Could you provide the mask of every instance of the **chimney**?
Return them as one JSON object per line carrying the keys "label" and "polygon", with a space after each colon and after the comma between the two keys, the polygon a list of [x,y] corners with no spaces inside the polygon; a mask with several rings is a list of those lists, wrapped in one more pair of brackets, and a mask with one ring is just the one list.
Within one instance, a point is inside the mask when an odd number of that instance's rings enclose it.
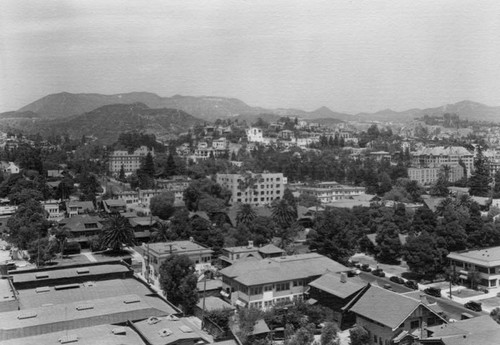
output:
{"label": "chimney", "polygon": [[190,242],[194,242],[194,238],[191,236],[190,235],[189,240]]}
{"label": "chimney", "polygon": [[253,241],[248,241],[248,247],[246,247],[250,249],[253,248]]}
{"label": "chimney", "polygon": [[346,283],[347,281],[347,274],[345,272],[341,272],[343,273],[340,273],[340,279],[341,283]]}

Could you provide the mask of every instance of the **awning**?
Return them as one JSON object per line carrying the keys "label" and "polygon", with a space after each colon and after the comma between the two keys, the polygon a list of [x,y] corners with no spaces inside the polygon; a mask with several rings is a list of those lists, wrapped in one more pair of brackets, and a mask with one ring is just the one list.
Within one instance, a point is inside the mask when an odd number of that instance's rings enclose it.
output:
{"label": "awning", "polygon": [[237,304],[235,305],[238,305],[242,307],[246,307],[246,303],[238,299],[238,301],[237,299],[235,303]]}
{"label": "awning", "polygon": [[468,280],[468,276],[464,275],[460,275],[459,278],[464,280]]}

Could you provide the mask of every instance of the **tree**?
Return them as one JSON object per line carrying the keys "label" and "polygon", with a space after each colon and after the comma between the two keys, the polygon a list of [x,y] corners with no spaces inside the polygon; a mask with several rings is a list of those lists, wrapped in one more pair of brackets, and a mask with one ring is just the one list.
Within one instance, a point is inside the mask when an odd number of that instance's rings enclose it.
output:
{"label": "tree", "polygon": [[500,198],[500,170],[497,170],[494,176],[493,194],[492,197],[494,199]]}
{"label": "tree", "polygon": [[489,171],[486,158],[483,156],[482,149],[478,144],[476,157],[474,161],[474,171],[471,176],[468,183],[469,187],[469,194],[473,196],[478,196],[485,197],[489,196],[489,184],[491,179],[489,173]]}
{"label": "tree", "polygon": [[150,177],[154,177],[155,173],[155,167],[153,157],[151,153],[152,152],[148,152],[145,158],[141,168],[140,170]]}
{"label": "tree", "polygon": [[163,220],[167,220],[174,214],[175,210],[174,205],[175,199],[175,195],[171,191],[166,191],[152,197],[150,203],[150,208],[152,216],[157,216]]}
{"label": "tree", "polygon": [[350,345],[368,345],[370,342],[369,334],[367,330],[361,326],[357,326],[349,330],[350,338]]}
{"label": "tree", "polygon": [[403,248],[403,257],[411,271],[422,277],[433,278],[440,271],[444,263],[442,260],[443,256],[443,252],[438,246],[436,238],[425,231],[424,231],[417,236],[411,235],[407,238],[407,242]]}
{"label": "tree", "polygon": [[296,219],[296,210],[294,210],[293,206],[288,203],[285,199],[281,199],[274,202],[272,206],[272,216],[274,221],[282,228],[286,228],[290,226]]}
{"label": "tree", "polygon": [[336,324],[331,322],[327,322],[324,326],[321,333],[320,342],[321,345],[338,345],[340,342],[338,335],[339,328]]}
{"label": "tree", "polygon": [[283,196],[283,200],[286,200],[291,207],[295,210],[295,217],[297,217],[297,205],[296,200],[291,191],[287,188],[285,188]]}
{"label": "tree", "polygon": [[185,314],[191,315],[198,300],[197,285],[197,277],[195,273],[195,265],[189,258],[187,255],[175,255],[175,254],[168,257],[161,265],[159,270],[160,276],[160,285],[166,298],[175,305],[181,306]]}
{"label": "tree", "polygon": [[9,241],[19,248],[25,250],[27,249],[29,243],[39,238],[45,237],[51,224],[45,217],[45,210],[38,200],[30,199],[22,204],[20,204],[13,216],[11,216],[7,222],[7,226],[9,229]]}
{"label": "tree", "polygon": [[130,245],[134,244],[135,240],[134,233],[128,219],[124,217],[119,214],[112,214],[108,219],[104,226],[102,240],[103,245],[107,247],[112,249],[112,251],[116,252],[120,251],[122,245]]}
{"label": "tree", "polygon": [[237,213],[236,218],[237,225],[242,224],[247,225],[245,226],[250,226],[257,216],[256,212],[255,212],[250,204],[241,204],[238,209]]}
{"label": "tree", "polygon": [[167,242],[171,240],[175,240],[176,236],[170,228],[169,224],[167,222],[159,221],[153,226],[153,231],[151,235],[151,242]]}
{"label": "tree", "polygon": [[499,324],[500,324],[500,309],[499,307],[495,307],[490,313],[491,318]]}
{"label": "tree", "polygon": [[43,266],[52,260],[56,257],[57,247],[57,241],[51,240],[47,237],[42,237],[30,243],[28,247],[29,262],[37,265],[37,267]]}
{"label": "tree", "polygon": [[327,256],[331,259],[345,264],[355,251],[356,240],[354,234],[354,220],[351,214],[346,210],[334,208],[326,210],[318,219],[314,228],[315,232],[309,239],[310,248],[316,250],[321,254]]}
{"label": "tree", "polygon": [[430,190],[430,193],[432,196],[445,197],[449,195],[448,184],[448,178],[446,173],[442,171],[439,175],[438,178],[432,186]]}
{"label": "tree", "polygon": [[121,181],[125,181],[126,179],[126,175],[124,167],[124,166],[122,163],[119,173],[118,180]]}
{"label": "tree", "polygon": [[170,153],[168,156],[167,161],[165,167],[165,175],[169,177],[175,175],[177,172],[177,168],[173,155]]}
{"label": "tree", "polygon": [[401,243],[398,234],[398,228],[394,223],[390,222],[386,222],[383,227],[378,233],[376,237],[377,247],[377,259],[382,262],[391,263],[398,261],[401,254]]}

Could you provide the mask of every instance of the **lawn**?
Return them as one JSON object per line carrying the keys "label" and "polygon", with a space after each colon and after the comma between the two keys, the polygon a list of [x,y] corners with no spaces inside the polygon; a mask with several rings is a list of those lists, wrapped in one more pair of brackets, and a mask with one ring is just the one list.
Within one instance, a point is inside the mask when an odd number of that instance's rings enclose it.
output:
{"label": "lawn", "polygon": [[484,292],[468,289],[464,288],[466,289],[463,289],[452,291],[452,295],[461,298],[467,298],[476,296],[480,295],[484,295]]}

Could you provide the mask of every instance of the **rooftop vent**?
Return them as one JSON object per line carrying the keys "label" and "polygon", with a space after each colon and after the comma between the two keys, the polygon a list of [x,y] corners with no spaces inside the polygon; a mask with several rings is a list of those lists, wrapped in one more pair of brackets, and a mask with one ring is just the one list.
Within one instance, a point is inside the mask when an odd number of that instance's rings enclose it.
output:
{"label": "rooftop vent", "polygon": [[347,281],[347,274],[343,272],[341,273],[340,274],[340,279],[341,283],[346,283]]}
{"label": "rooftop vent", "polygon": [[179,326],[179,329],[184,333],[191,333],[194,331],[191,328],[185,325],[181,325],[183,326]]}
{"label": "rooftop vent", "polygon": [[76,335],[72,334],[61,337],[58,341],[62,344],[66,344],[76,342],[78,342],[78,337]]}
{"label": "rooftop vent", "polygon": [[166,328],[162,328],[164,329],[159,330],[159,335],[162,337],[166,337],[172,334],[173,333],[170,329]]}
{"label": "rooftop vent", "polygon": [[41,279],[48,278],[49,276],[47,272],[42,272],[44,273],[36,273],[35,276],[36,279]]}
{"label": "rooftop vent", "polygon": [[115,335],[126,335],[126,328],[124,327],[117,327],[113,329],[112,332]]}
{"label": "rooftop vent", "polygon": [[58,285],[54,286],[55,290],[59,290],[72,289],[79,288],[80,286],[81,285],[74,283],[76,284],[70,284]]}
{"label": "rooftop vent", "polygon": [[171,314],[167,316],[164,318],[168,321],[179,321],[179,318],[174,315]]}
{"label": "rooftop vent", "polygon": [[123,302],[126,304],[128,304],[137,303],[141,301],[138,296],[134,296],[126,298]]}
{"label": "rooftop vent", "polygon": [[33,318],[37,316],[37,313],[33,311],[27,311],[19,314],[17,318],[20,320],[22,319],[26,319]]}
{"label": "rooftop vent", "polygon": [[48,292],[50,291],[50,287],[46,286],[47,287],[40,287],[35,289],[35,292],[38,293]]}
{"label": "rooftop vent", "polygon": [[150,325],[153,325],[161,321],[160,320],[158,317],[152,316],[147,319],[147,323]]}
{"label": "rooftop vent", "polygon": [[75,308],[79,311],[94,309],[94,305],[90,304],[81,304],[83,305],[79,305]]}
{"label": "rooftop vent", "polygon": [[89,273],[89,269],[87,268],[80,268],[76,270],[78,274],[87,274]]}

